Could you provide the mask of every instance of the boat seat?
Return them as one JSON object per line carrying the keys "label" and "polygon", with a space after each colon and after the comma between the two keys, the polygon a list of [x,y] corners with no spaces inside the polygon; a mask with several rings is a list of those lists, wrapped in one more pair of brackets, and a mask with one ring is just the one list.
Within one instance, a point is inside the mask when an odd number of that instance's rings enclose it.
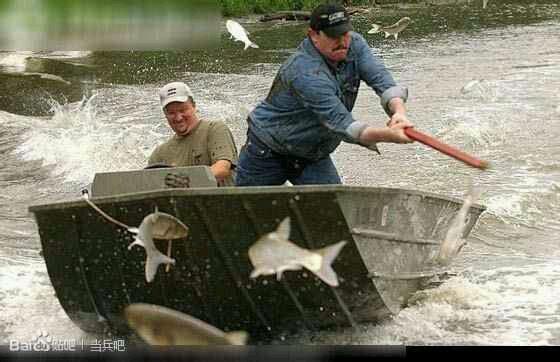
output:
{"label": "boat seat", "polygon": [[217,181],[208,166],[190,166],[188,167],[176,167],[154,168],[139,170],[98,173],[95,176],[91,188],[91,196],[96,197],[100,197],[111,196],[119,194],[131,193],[172,188],[188,188],[211,187],[217,187]]}

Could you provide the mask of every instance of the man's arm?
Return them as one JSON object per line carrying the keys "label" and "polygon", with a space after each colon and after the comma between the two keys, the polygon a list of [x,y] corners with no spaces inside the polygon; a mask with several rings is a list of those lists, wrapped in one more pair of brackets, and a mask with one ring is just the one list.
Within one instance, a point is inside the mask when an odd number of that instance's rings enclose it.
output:
{"label": "man's arm", "polygon": [[408,98],[408,90],[404,87],[397,85],[391,74],[386,68],[383,62],[376,56],[372,52],[364,38],[360,35],[355,33],[353,37],[354,47],[358,57],[358,66],[360,77],[363,80],[373,89],[380,98],[380,103],[387,114],[392,117],[396,112],[402,115],[406,114],[406,110],[404,104]]}
{"label": "man's arm", "polygon": [[218,182],[219,183],[223,182],[225,179],[231,175],[231,162],[226,160],[219,160],[210,166],[211,171],[215,177]]}
{"label": "man's arm", "polygon": [[399,122],[383,128],[379,128],[370,126],[366,127],[361,133],[359,139],[361,144],[366,145],[370,145],[374,143],[380,142],[401,143],[409,143],[414,142],[409,138],[408,138],[404,132],[404,128],[413,127],[413,125],[409,122]]}
{"label": "man's arm", "polygon": [[231,133],[227,127],[223,122],[217,121],[211,123],[208,136],[208,152],[209,152],[212,164],[210,167],[212,172],[216,178],[219,184],[231,175],[233,166],[237,161],[238,156],[236,147]]}
{"label": "man's arm", "polygon": [[160,156],[161,150],[160,152],[161,146],[157,146],[153,151],[150,156],[148,162],[147,166],[153,165],[156,164],[160,164],[164,162]]}
{"label": "man's arm", "polygon": [[386,113],[391,117],[386,128],[377,128],[369,126],[360,131],[359,138],[360,143],[367,146],[377,142],[406,143],[412,142],[404,132],[404,128],[414,126],[407,120],[405,103],[408,97],[408,91],[406,88],[396,85],[391,74],[386,68],[381,60],[373,54],[366,41],[360,36],[353,38],[359,58],[359,66],[360,78],[364,80],[376,93],[381,98],[380,102]]}
{"label": "man's arm", "polygon": [[409,122],[406,116],[406,111],[404,101],[400,98],[392,98],[389,104],[392,114],[391,118],[386,125],[389,127],[381,128],[377,128],[370,126],[366,127],[360,134],[360,143],[367,145],[378,142],[405,143],[409,143],[413,142],[404,132],[404,128],[413,127],[413,123]]}

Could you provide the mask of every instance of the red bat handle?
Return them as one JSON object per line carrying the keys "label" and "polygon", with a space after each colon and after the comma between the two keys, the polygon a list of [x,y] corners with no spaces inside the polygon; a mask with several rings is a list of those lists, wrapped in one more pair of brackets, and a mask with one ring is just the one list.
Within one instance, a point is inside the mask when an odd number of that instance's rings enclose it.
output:
{"label": "red bat handle", "polygon": [[466,153],[451,146],[441,142],[433,137],[418,131],[413,128],[409,127],[404,129],[405,134],[411,139],[420,142],[445,154],[463,162],[473,167],[481,169],[486,169],[489,165],[487,161],[481,160],[474,157]]}

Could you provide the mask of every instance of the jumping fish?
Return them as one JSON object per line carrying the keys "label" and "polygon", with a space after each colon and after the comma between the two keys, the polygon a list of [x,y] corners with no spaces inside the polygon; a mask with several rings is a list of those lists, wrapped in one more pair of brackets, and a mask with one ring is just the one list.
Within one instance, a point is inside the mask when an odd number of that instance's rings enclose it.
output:
{"label": "jumping fish", "polygon": [[[88,186],[81,191],[83,199],[94,209],[109,221],[128,230],[131,233],[136,235],[134,240],[128,247],[129,251],[135,245],[139,245],[145,248],[147,256],[145,270],[147,282],[151,282],[155,276],[159,264],[164,263],[168,266],[175,263],[175,260],[169,257],[171,254],[171,240],[187,237],[189,229],[186,225],[172,215],[161,212],[159,212],[156,205],[155,212],[146,216],[138,228],[129,226],[113,218],[102,210],[89,199],[89,193]],[[153,239],[168,239],[168,256],[163,255],[155,246]]]}
{"label": "jumping fish", "polygon": [[151,304],[135,303],[127,306],[124,311],[125,317],[128,323],[144,341],[151,345],[165,346],[180,345],[245,345],[249,335],[244,331],[231,332],[226,333],[217,328],[194,317],[166,307]]}
{"label": "jumping fish", "polygon": [[390,37],[388,36],[393,35],[396,41],[398,33],[402,31],[411,23],[411,19],[408,17],[402,17],[399,21],[392,25],[388,26],[381,26],[377,24],[372,24],[372,29],[368,31],[368,34],[372,34],[381,32],[385,32],[385,38]]}
{"label": "jumping fish", "polygon": [[313,273],[327,284],[331,286],[338,286],[339,282],[336,274],[332,268],[331,264],[347,241],[342,241],[318,250],[309,250],[298,246],[289,240],[290,230],[290,218],[286,217],[279,225],[275,231],[266,234],[258,239],[250,248],[248,252],[250,260],[254,267],[250,277],[255,278],[261,275],[269,275],[276,274],[278,280],[280,280],[283,272],[287,270],[299,270],[304,267]]}
{"label": "jumping fish", "polygon": [[232,20],[227,20],[226,25],[227,30],[231,34],[230,39],[232,38],[236,41],[240,41],[245,44],[244,51],[249,47],[255,48],[259,48],[258,45],[249,40],[247,31],[238,23]]}
{"label": "jumping fish", "polygon": [[486,90],[482,84],[484,81],[484,79],[474,79],[465,84],[461,89],[461,93],[466,94],[470,93],[475,89],[482,93]]}
{"label": "jumping fish", "polygon": [[138,228],[128,228],[130,232],[136,234],[135,239],[128,247],[129,251],[135,244],[144,247],[147,257],[145,267],[145,274],[147,282],[153,281],[160,263],[171,264],[175,264],[175,260],[163,254],[156,248],[153,240],[154,238],[163,239],[173,239],[186,236],[188,232],[188,228],[176,218],[168,214],[159,212],[156,207],[156,211],[146,216]]}
{"label": "jumping fish", "polygon": [[472,188],[465,198],[463,204],[456,215],[451,224],[442,243],[441,243],[438,255],[436,257],[436,262],[442,265],[449,265],[465,244],[466,242],[463,238],[463,234],[466,226],[468,223],[467,215],[470,208],[475,201],[478,194]]}

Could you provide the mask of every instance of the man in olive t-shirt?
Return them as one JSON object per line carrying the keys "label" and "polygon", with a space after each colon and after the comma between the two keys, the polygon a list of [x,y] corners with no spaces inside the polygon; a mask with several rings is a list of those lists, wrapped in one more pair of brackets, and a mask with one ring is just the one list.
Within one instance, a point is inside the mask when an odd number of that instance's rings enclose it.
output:
{"label": "man in olive t-shirt", "polygon": [[217,179],[219,186],[233,186],[233,171],[237,163],[237,151],[233,137],[227,126],[221,121],[211,122],[199,119],[196,113],[196,106],[191,89],[183,82],[174,82],[166,85],[159,92],[162,108],[170,127],[176,133],[170,139],[156,148],[152,153],[148,162],[148,166],[160,163],[175,167],[205,165],[210,166],[211,171]]}

